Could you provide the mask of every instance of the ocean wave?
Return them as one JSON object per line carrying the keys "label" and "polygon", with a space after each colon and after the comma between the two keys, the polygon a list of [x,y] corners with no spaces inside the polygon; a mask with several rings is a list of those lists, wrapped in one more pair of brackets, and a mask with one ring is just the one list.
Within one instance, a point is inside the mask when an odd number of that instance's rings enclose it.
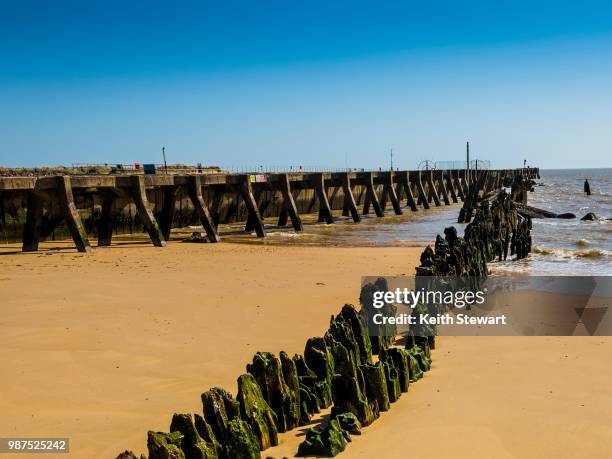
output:
{"label": "ocean wave", "polygon": [[574,243],[578,246],[587,246],[592,244],[589,240],[585,239],[580,239]]}
{"label": "ocean wave", "polygon": [[533,252],[538,254],[555,256],[565,258],[589,258],[612,257],[612,251],[609,251],[601,249],[580,249],[576,250],[556,248],[540,247],[534,247]]}

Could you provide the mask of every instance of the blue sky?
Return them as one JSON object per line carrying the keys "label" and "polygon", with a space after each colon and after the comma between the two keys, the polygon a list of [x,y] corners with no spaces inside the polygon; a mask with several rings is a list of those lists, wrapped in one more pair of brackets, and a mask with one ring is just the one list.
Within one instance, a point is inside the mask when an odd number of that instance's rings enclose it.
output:
{"label": "blue sky", "polygon": [[610,167],[612,142],[612,2],[555,2],[421,1],[417,2],[309,1],[180,2],[108,1],[103,2],[3,0],[0,4],[0,164],[14,166],[49,165],[78,163],[161,162],[161,146],[166,146],[169,162],[211,164],[228,168],[254,166],[345,167],[346,157],[351,167],[389,167],[389,149],[393,147],[396,167],[413,168],[422,160],[463,159],[466,139],[470,141],[474,157],[491,160],[494,167],[519,167],[525,157],[529,163],[543,167]]}

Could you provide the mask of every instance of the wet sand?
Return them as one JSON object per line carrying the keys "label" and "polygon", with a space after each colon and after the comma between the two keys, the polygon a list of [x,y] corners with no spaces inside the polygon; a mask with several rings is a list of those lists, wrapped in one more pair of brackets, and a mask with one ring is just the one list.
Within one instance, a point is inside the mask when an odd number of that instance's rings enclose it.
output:
{"label": "wet sand", "polygon": [[[125,449],[146,452],[146,430],[167,430],[173,412],[201,412],[200,393],[217,384],[235,393],[235,381],[256,350],[302,352],[306,339],[324,332],[330,316],[346,302],[357,302],[360,276],[411,274],[422,249],[416,248],[344,248],[267,246],[224,243],[215,245],[170,243],[164,250],[141,243],[96,250],[92,255],[76,254],[69,244],[52,243],[42,246],[64,248],[38,254],[8,254],[18,246],[0,246],[0,290],[2,294],[2,317],[0,321],[1,399],[0,436],[70,436],[72,458],[112,458]],[[347,448],[341,457],[572,457],[609,457],[612,443],[612,367],[612,338],[540,338],[440,337],[431,371]],[[278,457],[294,455],[302,434],[299,429],[281,436],[281,445],[262,454]]]}

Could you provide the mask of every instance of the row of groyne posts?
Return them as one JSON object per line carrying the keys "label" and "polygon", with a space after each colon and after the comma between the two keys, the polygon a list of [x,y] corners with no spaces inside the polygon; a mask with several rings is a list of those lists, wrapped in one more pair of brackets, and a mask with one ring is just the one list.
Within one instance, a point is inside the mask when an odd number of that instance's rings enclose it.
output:
{"label": "row of groyne posts", "polygon": [[[265,238],[264,213],[270,214],[270,202],[280,196],[273,216],[278,217],[278,227],[287,226],[290,221],[294,231],[303,231],[303,225],[296,202],[304,190],[312,193],[306,212],[318,212],[318,221],[333,224],[332,210],[342,209],[342,215],[358,222],[373,209],[376,217],[383,217],[389,202],[396,216],[402,214],[403,202],[411,211],[460,202],[469,202],[480,194],[499,188],[507,179],[519,176],[529,179],[540,176],[537,168],[486,170],[454,169],[450,170],[382,171],[318,173],[220,174],[102,175],[72,175],[33,177],[0,177],[0,217],[4,221],[4,200],[18,198],[25,203],[25,222],[23,228],[22,251],[37,251],[41,240],[50,230],[43,231],[43,217],[52,208],[59,209],[59,216],[54,219],[55,225],[64,221],[78,250],[85,253],[91,250],[88,234],[76,204],[85,195],[100,207],[96,228],[98,246],[110,246],[113,234],[112,217],[119,202],[129,202],[135,206],[137,215],[154,246],[163,247],[170,236],[179,192],[187,195],[197,218],[203,227],[209,242],[220,242],[218,224],[227,222],[229,215],[222,217],[220,210],[226,196],[238,196],[246,210],[245,231]],[[154,193],[164,195],[160,209],[148,198]]]}

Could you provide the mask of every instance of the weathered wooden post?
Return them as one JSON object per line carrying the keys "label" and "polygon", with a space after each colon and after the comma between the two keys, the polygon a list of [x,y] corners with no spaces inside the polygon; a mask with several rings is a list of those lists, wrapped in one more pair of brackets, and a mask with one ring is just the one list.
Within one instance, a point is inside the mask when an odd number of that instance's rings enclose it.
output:
{"label": "weathered wooden post", "polygon": [[279,215],[278,226],[282,227],[286,226],[288,218],[290,218],[295,231],[303,231],[303,225],[300,217],[297,208],[291,189],[290,182],[288,174],[279,174],[278,180],[281,191],[283,197],[283,201]]}
{"label": "weathered wooden post", "polygon": [[239,180],[238,186],[240,194],[246,206],[248,214],[247,221],[245,229],[252,225],[258,237],[265,237],[266,233],[263,221],[257,205],[257,203],[254,197],[250,179],[250,175],[241,175],[238,180]]}
{"label": "weathered wooden post", "polygon": [[131,193],[139,215],[140,219],[154,246],[160,247],[164,247],[166,243],[161,230],[150,208],[146,194],[145,181],[145,177],[141,175],[134,175],[130,177],[131,185]]}
{"label": "weathered wooden post", "polygon": [[363,215],[367,215],[369,212],[370,203],[373,207],[377,217],[383,217],[384,213],[381,207],[374,187],[373,176],[372,172],[366,172],[359,175],[365,180],[366,192],[363,207]]}
{"label": "weathered wooden post", "polygon": [[200,221],[201,222],[210,242],[220,242],[221,240],[217,232],[215,224],[211,216],[202,194],[202,190],[201,175],[194,175],[189,177],[189,181],[188,194]]}
{"label": "weathered wooden post", "polygon": [[86,231],[74,202],[74,198],[72,190],[71,180],[71,176],[61,176],[57,178],[57,191],[59,200],[59,204],[66,220],[67,225],[76,247],[79,252],[91,252],[91,248]]}

